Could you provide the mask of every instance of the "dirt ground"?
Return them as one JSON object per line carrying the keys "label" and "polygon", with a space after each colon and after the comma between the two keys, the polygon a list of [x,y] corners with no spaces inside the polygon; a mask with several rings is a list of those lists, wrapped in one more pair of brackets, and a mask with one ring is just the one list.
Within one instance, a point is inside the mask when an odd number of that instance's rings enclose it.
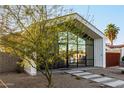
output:
{"label": "dirt ground", "polygon": [[92,73],[106,75],[104,76],[112,77],[118,79],[124,80],[124,73],[121,73],[121,70],[117,69],[120,67],[116,66],[118,67],[114,67],[102,68],[97,69],[87,70],[88,71]]}
{"label": "dirt ground", "polygon": [[[24,73],[19,74],[15,72],[11,72],[13,73],[1,73],[0,75],[0,79],[10,88],[45,88],[47,83],[46,79],[42,76],[40,75],[34,76],[30,76]],[[54,88],[101,88],[101,87],[105,88],[108,86],[104,86],[99,83],[94,82],[89,80],[77,78],[74,76],[68,75],[70,74],[60,73],[55,73],[54,72],[53,77]],[[1,88],[4,87],[1,82],[0,85]]]}
{"label": "dirt ground", "polygon": [[[10,72],[12,73],[0,73],[0,80],[1,80],[8,86],[6,87],[13,88],[46,88],[47,82],[47,80],[42,76],[44,75],[39,74],[36,76],[29,76],[28,74],[24,73],[19,73],[21,74],[14,72]],[[85,79],[77,78],[74,76],[72,76],[61,71],[59,72],[57,72],[53,73],[53,77],[52,78],[54,86],[54,88],[108,88],[108,86],[105,86],[100,83],[98,83]],[[87,70],[87,71],[92,73],[104,75],[110,77],[115,77],[113,78],[124,80],[124,73],[123,75],[119,69],[118,71],[118,67],[110,67],[112,68],[108,68],[102,69],[104,68],[91,69]],[[0,83],[0,87],[2,88],[4,87],[2,83]]]}

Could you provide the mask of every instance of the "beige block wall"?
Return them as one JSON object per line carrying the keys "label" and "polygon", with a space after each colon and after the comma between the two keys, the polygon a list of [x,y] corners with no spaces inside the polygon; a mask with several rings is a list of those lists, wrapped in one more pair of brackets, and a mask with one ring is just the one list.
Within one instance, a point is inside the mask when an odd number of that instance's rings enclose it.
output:
{"label": "beige block wall", "polygon": [[0,53],[0,72],[9,72],[16,71],[17,67],[16,61],[17,63],[19,59],[20,58],[15,57],[5,53],[1,52]]}

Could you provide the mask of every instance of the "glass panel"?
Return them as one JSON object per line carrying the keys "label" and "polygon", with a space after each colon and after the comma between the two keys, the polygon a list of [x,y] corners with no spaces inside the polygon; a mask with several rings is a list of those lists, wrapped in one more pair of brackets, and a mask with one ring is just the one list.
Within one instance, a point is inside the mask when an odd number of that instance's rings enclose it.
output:
{"label": "glass panel", "polygon": [[94,64],[94,47],[93,42],[95,42],[91,39],[87,39],[86,42],[86,48],[87,62],[88,67],[89,66],[93,66]]}
{"label": "glass panel", "polygon": [[57,42],[62,43],[67,43],[67,32],[60,32],[58,33],[59,41]]}
{"label": "glass panel", "polygon": [[77,37],[75,34],[69,32],[68,35],[69,33],[69,39],[68,43],[73,44],[77,44],[77,39],[76,41]]}
{"label": "glass panel", "polygon": [[66,45],[61,45],[60,43],[59,48],[59,53],[64,52],[62,51],[66,51]]}
{"label": "glass panel", "polygon": [[85,44],[85,40],[79,37],[78,38],[78,44]]}
{"label": "glass panel", "polygon": [[94,39],[88,38],[86,40],[87,42],[88,40],[87,45],[90,44],[88,45],[93,45],[94,41],[92,40]]}
{"label": "glass panel", "polygon": [[75,44],[69,44],[69,49],[68,53],[69,59],[69,63],[72,63],[70,64],[75,63],[73,64],[77,63],[76,60],[77,62],[76,58],[77,60],[77,55],[76,57],[77,51],[77,45]]}
{"label": "glass panel", "polygon": [[83,44],[84,45],[80,44],[78,46],[78,64],[80,65],[81,64],[85,65],[85,56],[86,54],[85,49],[85,45]]}
{"label": "glass panel", "polygon": [[[62,67],[63,65],[66,65],[66,45],[63,45],[63,44],[62,45],[61,44],[59,45],[59,55],[60,55],[60,60],[59,61],[60,63],[59,64],[63,64],[62,66],[60,65]],[[61,63],[62,62],[62,63]],[[64,63],[63,63],[64,62]]]}

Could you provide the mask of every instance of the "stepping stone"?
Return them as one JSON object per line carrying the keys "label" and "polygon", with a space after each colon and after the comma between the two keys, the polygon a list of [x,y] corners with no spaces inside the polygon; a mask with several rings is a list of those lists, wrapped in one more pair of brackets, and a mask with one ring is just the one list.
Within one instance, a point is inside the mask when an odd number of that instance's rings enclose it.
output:
{"label": "stepping stone", "polygon": [[122,80],[118,80],[114,78],[104,77],[100,75],[94,74],[87,72],[85,72],[80,70],[76,70],[74,71],[66,71],[66,73],[71,74],[77,76],[79,76],[83,78],[92,80],[93,81],[98,82],[111,87],[122,88],[124,88],[124,81]]}
{"label": "stepping stone", "polygon": [[117,81],[117,79],[113,78],[110,80],[99,82],[102,83],[107,83]]}
{"label": "stepping stone", "polygon": [[103,82],[113,80],[113,78],[105,77],[100,77],[102,78],[92,79],[92,80],[96,82]]}
{"label": "stepping stone", "polygon": [[88,72],[84,72],[82,73],[78,73],[72,74],[78,76],[90,75],[93,74]]}
{"label": "stepping stone", "polygon": [[93,74],[93,75],[81,76],[83,78],[87,79],[98,78],[103,77],[101,75]]}
{"label": "stepping stone", "polygon": [[115,88],[124,88],[124,85],[120,85]]}
{"label": "stepping stone", "polygon": [[104,84],[112,87],[116,87],[119,86],[124,85],[124,81],[120,80],[116,80],[116,81],[105,83]]}
{"label": "stepping stone", "polygon": [[90,80],[100,78],[103,76],[99,76],[97,77],[93,77],[89,78]]}
{"label": "stepping stone", "polygon": [[65,73],[73,74],[74,73],[78,73],[83,72],[85,71],[68,71]]}

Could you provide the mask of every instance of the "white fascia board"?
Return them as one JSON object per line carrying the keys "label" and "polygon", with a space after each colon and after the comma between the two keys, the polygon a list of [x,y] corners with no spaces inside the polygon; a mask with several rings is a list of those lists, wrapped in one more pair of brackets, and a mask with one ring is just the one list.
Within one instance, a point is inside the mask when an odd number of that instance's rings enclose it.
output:
{"label": "white fascia board", "polygon": [[106,47],[105,40],[104,38],[102,44],[103,42],[103,68],[106,68]]}
{"label": "white fascia board", "polygon": [[104,34],[93,25],[86,20],[78,14],[76,12],[73,17],[75,19],[76,19],[82,23],[87,27],[91,29],[93,31],[100,36],[100,37],[105,39],[106,38]]}

